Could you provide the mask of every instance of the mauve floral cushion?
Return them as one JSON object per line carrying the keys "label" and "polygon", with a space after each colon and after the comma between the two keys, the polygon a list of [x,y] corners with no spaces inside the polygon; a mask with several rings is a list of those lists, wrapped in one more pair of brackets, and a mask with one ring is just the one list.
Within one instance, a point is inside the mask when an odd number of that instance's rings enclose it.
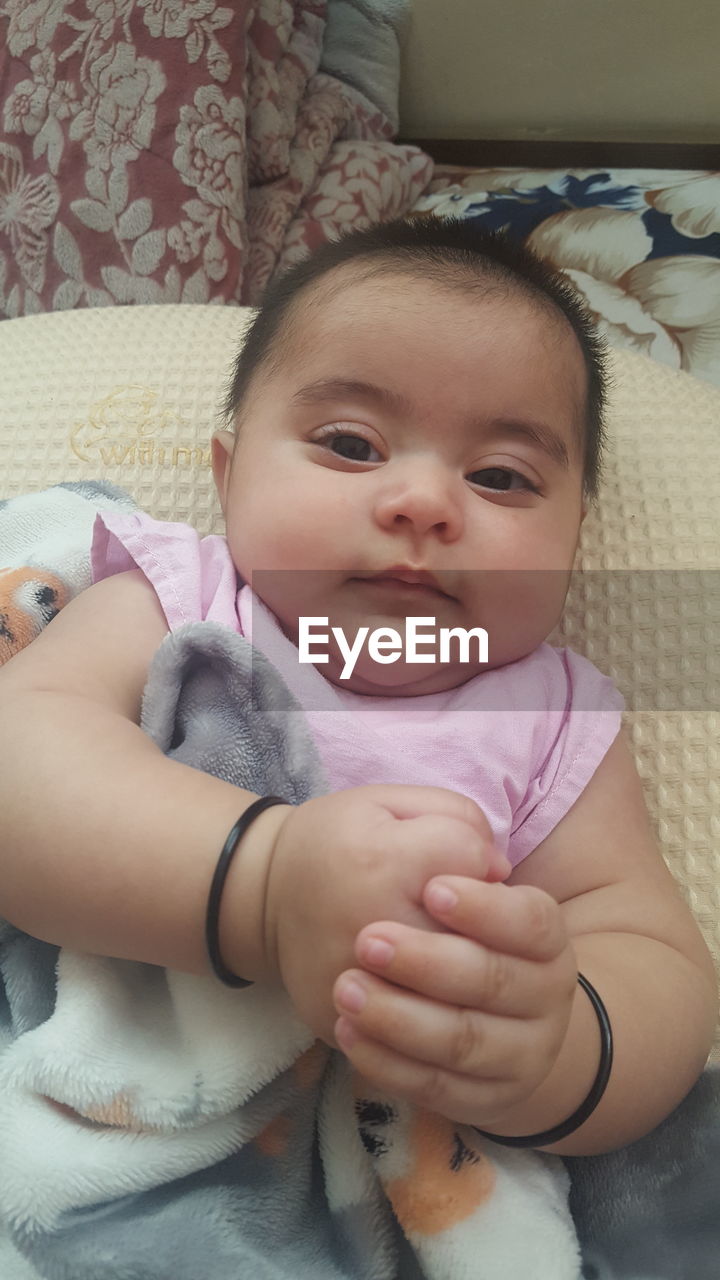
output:
{"label": "mauve floral cushion", "polygon": [[[345,226],[367,223],[369,209],[378,220],[409,209],[431,176],[432,162],[414,148],[393,146],[391,123],[348,84],[319,71],[326,17],[326,0],[239,0],[224,5],[213,0],[0,0],[0,317],[119,303],[256,303],[273,272]],[[338,138],[354,138],[363,156],[363,180],[348,170],[348,153],[334,154]],[[287,255],[283,255],[286,233],[293,228]]]}
{"label": "mauve floral cushion", "polygon": [[136,0],[87,0],[81,4],[57,0],[6,1],[0,8],[5,30],[1,61],[4,135],[0,148],[0,191],[11,204],[11,255],[4,251],[0,263],[6,315],[90,305],[142,302],[231,300],[239,289],[245,236],[245,170],[246,26],[252,4],[225,6],[210,0]]}

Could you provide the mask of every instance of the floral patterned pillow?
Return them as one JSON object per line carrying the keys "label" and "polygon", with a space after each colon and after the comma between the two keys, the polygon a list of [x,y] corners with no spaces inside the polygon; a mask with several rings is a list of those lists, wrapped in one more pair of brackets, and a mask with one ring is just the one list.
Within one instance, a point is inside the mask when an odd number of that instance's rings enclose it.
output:
{"label": "floral patterned pillow", "polygon": [[[0,3],[0,98],[3,130],[0,145],[0,313],[7,316],[74,307],[131,303],[239,301],[246,242],[248,28],[259,9],[294,14],[286,0],[224,4],[206,0],[5,0]],[[298,5],[317,23],[318,4]]]}
{"label": "floral patterned pillow", "polygon": [[504,229],[568,276],[590,310],[601,333],[612,346],[631,348],[659,362],[720,386],[720,172],[712,171],[629,169],[469,169],[449,166],[437,168],[427,192],[415,205],[420,213],[468,218],[491,230]]}

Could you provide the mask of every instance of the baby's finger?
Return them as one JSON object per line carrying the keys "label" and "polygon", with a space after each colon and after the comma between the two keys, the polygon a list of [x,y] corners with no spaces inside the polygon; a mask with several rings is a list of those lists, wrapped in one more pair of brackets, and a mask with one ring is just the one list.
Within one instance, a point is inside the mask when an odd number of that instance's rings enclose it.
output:
{"label": "baby's finger", "polygon": [[489,852],[490,859],[487,871],[484,878],[489,882],[505,881],[512,872],[513,868],[512,864],[506,856],[493,846]]}
{"label": "baby's finger", "polygon": [[359,964],[393,986],[443,1004],[515,1019],[531,1019],[542,1015],[555,995],[555,985],[565,981],[572,992],[576,978],[568,955],[544,964],[487,948],[475,941],[456,933],[434,933],[393,922],[382,921],[368,926],[357,935],[355,951]]}
{"label": "baby's finger", "polygon": [[420,1107],[449,1117],[458,1123],[476,1125],[483,1112],[492,1114],[512,1105],[528,1092],[519,1092],[517,1079],[484,1079],[441,1068],[407,1056],[387,1045],[364,1036],[344,1015],[335,1024],[335,1038],[341,1049],[361,1076],[387,1095],[402,1097]]}
{"label": "baby's finger", "polygon": [[491,843],[493,838],[488,819],[480,807],[467,795],[441,787],[427,786],[376,784],[373,788],[379,799],[395,817],[409,821],[426,816],[453,818],[474,828],[484,841]]}
{"label": "baby's finger", "polygon": [[425,887],[423,902],[429,913],[448,928],[476,941],[493,950],[535,961],[549,961],[559,955],[568,944],[568,937],[561,911],[553,898],[535,886],[494,884],[458,876],[433,877]]}
{"label": "baby's finger", "polygon": [[[428,1000],[414,993],[401,990],[359,970],[347,970],[336,982],[333,993],[336,1009],[352,1026],[355,1032],[405,1056],[432,1066],[478,1078],[495,1079],[512,1077],[521,1073],[528,1055],[528,1023],[525,1019],[500,1017],[475,1009],[460,1008]],[[358,992],[362,992],[364,999],[363,1007],[358,1010]]]}

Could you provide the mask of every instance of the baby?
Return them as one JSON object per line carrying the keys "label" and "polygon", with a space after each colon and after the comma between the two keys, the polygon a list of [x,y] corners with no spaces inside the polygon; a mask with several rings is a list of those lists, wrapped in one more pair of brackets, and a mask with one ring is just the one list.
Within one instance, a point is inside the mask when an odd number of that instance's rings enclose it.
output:
{"label": "baby", "polygon": [[[620,729],[621,696],[588,661],[545,644],[562,612],[582,522],[599,478],[604,377],[601,345],[569,286],[525,250],[456,220],[385,223],[323,247],[270,288],[239,356],[227,406],[235,428],[213,438],[213,467],[227,535],[200,540],[190,528],[135,515],[99,518],[93,552],[95,582],[0,672],[0,720],[15,746],[0,779],[1,897],[4,917],[35,937],[78,950],[209,975],[203,928],[209,884],[228,832],[257,796],[163,756],[138,725],[150,659],[170,629],[201,618],[225,622],[267,652],[306,711],[333,790],[328,796],[263,810],[244,834],[224,886],[218,919],[224,966],[246,979],[282,981],[301,1018],[380,1089],[502,1138],[544,1135],[580,1109],[596,1078],[602,1048],[598,1017],[579,974],[600,994],[613,1031],[614,1060],[607,1088],[588,1118],[563,1140],[535,1145],[559,1155],[590,1155],[630,1143],[655,1127],[685,1096],[705,1066],[716,1020],[715,978],[709,951],[655,845],[631,753]],[[419,616],[439,630],[488,634],[488,653],[424,644],[421,662],[393,642]],[[327,641],[317,666],[301,662],[301,631],[309,618]],[[342,650],[361,633],[377,639],[359,649],[349,675]]]}

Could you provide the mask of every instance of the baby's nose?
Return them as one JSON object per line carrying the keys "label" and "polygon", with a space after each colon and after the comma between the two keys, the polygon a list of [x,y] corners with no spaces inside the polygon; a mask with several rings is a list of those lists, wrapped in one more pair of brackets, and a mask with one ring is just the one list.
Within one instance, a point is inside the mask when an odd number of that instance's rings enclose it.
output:
{"label": "baby's nose", "polygon": [[436,532],[447,540],[457,537],[462,530],[462,482],[451,475],[448,470],[435,462],[418,461],[403,468],[403,474],[388,478],[376,501],[376,517],[385,528],[407,524],[420,533]]}

